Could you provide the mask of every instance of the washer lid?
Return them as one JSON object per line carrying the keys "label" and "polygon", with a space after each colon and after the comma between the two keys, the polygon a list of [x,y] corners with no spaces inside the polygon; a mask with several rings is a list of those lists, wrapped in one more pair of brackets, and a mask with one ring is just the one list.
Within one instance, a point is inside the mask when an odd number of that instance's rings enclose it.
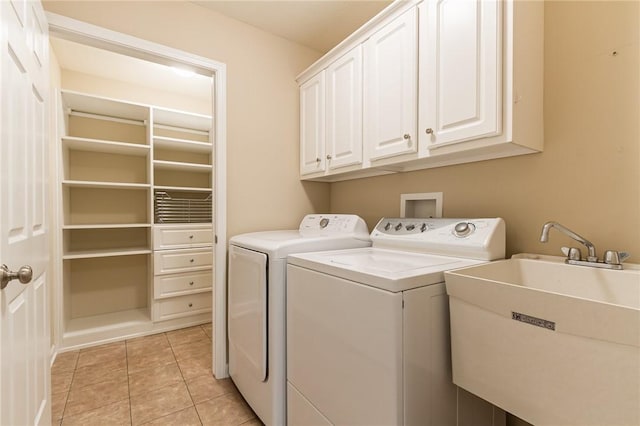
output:
{"label": "washer lid", "polygon": [[286,258],[289,254],[316,251],[366,247],[371,246],[371,241],[367,239],[363,240],[357,238],[352,235],[343,235],[337,234],[331,235],[305,236],[297,230],[285,230],[281,231],[266,231],[243,234],[232,237],[229,242],[229,244],[265,253],[272,259],[277,259]]}
{"label": "washer lid", "polygon": [[288,263],[378,288],[389,291],[397,292],[428,285],[444,282],[444,271],[480,264],[482,261],[454,257],[416,253],[396,250],[373,248],[360,248],[362,249],[340,250],[297,254],[289,256]]}

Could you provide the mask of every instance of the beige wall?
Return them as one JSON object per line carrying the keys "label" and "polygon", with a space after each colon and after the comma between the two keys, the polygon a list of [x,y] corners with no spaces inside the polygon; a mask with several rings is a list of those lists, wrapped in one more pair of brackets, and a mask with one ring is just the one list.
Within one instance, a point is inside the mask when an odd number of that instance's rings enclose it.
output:
{"label": "beige wall", "polygon": [[142,2],[86,1],[44,1],[45,10],[49,11],[226,63],[228,80],[227,125],[228,235],[263,229],[296,228],[302,216],[310,211],[329,211],[329,185],[322,183],[300,183],[298,171],[298,93],[295,76],[320,56],[318,52],[287,41],[189,2],[146,1]]}
{"label": "beige wall", "polygon": [[161,90],[143,87],[139,85],[133,86],[129,83],[104,78],[64,69],[62,73],[62,85],[64,89],[138,103],[208,115],[212,114],[212,103],[210,99],[192,97]]}
{"label": "beige wall", "polygon": [[545,3],[545,89],[544,94],[545,146],[544,153],[331,184],[331,211],[360,214],[371,228],[380,217],[399,215],[400,193],[443,191],[444,195],[444,215],[450,217],[501,216],[507,221],[507,254],[523,252],[558,254],[562,245],[577,244],[553,230],[548,244],[539,243],[540,230],[545,221],[556,220],[592,241],[601,254],[604,249],[628,250],[634,255],[630,261],[640,262],[640,127],[639,2],[581,2],[551,1]]}

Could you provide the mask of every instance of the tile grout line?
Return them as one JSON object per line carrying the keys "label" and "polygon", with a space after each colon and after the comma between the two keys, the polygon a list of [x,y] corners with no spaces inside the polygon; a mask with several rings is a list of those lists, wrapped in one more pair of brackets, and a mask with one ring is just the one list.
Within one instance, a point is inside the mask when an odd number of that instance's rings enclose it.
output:
{"label": "tile grout line", "polygon": [[199,420],[201,425],[203,425],[204,424],[196,407],[195,401],[194,401],[190,391],[185,377],[180,366],[173,348],[173,346],[167,335],[167,339],[173,355],[177,366],[188,394],[191,401],[192,401],[193,407]]}
{"label": "tile grout line", "polygon": [[67,389],[65,398],[64,405],[60,419],[59,425],[62,425],[64,419],[64,415],[67,407],[68,400],[70,395],[71,389],[75,376],[80,353],[78,349],[78,354],[75,361],[72,373],[72,377],[70,382],[69,384],[69,388]]}
{"label": "tile grout line", "polygon": [[128,343],[126,339],[125,341],[125,366],[127,381],[127,389],[129,405],[129,413],[130,425],[132,425],[133,426],[132,409],[131,393],[130,386],[129,368],[128,347]]}

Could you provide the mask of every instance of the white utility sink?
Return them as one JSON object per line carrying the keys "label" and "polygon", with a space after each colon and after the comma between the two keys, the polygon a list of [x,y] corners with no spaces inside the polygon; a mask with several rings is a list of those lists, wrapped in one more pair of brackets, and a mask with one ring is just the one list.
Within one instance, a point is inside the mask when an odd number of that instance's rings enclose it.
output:
{"label": "white utility sink", "polygon": [[445,278],[450,304],[453,383],[536,425],[640,425],[640,266],[624,264],[624,270],[610,270],[564,264],[564,258],[533,255],[517,255],[510,259],[447,272]]}

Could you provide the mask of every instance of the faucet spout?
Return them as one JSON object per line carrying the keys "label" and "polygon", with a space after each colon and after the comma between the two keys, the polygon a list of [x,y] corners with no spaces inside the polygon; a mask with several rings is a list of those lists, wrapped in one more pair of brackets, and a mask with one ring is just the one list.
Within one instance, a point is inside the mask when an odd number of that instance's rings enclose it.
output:
{"label": "faucet spout", "polygon": [[591,242],[562,225],[557,222],[549,221],[544,224],[542,230],[540,238],[540,242],[545,243],[548,241],[548,235],[551,228],[555,228],[559,231],[579,242],[588,248],[588,252],[587,261],[592,262],[597,262],[597,257],[595,247]]}

